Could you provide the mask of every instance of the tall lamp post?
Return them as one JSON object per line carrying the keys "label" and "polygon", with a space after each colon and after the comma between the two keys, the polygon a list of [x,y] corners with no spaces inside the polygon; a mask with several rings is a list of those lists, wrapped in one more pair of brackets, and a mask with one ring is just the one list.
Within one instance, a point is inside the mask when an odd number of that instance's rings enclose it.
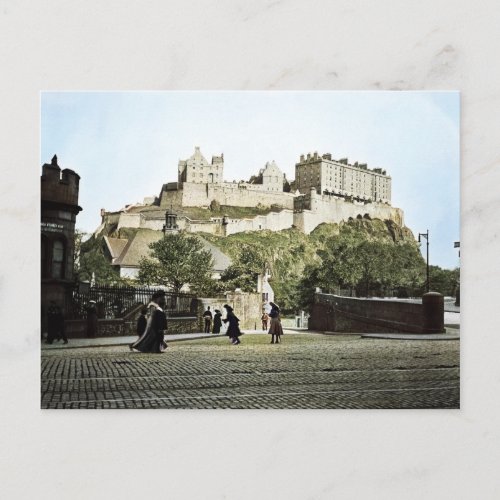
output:
{"label": "tall lamp post", "polygon": [[428,294],[430,285],[429,274],[429,231],[428,229],[426,233],[419,233],[418,236],[418,242],[421,243],[421,237],[425,238],[426,240],[426,248],[427,252],[426,253],[427,257],[426,262],[427,262],[426,269],[426,291]]}
{"label": "tall lamp post", "polygon": [[[456,297],[455,304],[456,306],[460,306],[460,273],[459,275],[457,285]],[[458,256],[460,259],[460,241],[456,241],[458,242],[454,242],[454,248],[458,248]],[[460,272],[460,266],[459,268],[459,274]]]}

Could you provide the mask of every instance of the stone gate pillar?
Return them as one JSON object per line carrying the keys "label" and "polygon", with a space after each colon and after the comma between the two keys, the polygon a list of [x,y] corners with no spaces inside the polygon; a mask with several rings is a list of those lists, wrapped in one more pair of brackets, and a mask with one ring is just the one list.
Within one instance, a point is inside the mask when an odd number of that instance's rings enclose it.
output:
{"label": "stone gate pillar", "polygon": [[422,296],[423,314],[423,333],[441,333],[445,332],[444,323],[444,298],[442,294],[435,292],[428,292]]}

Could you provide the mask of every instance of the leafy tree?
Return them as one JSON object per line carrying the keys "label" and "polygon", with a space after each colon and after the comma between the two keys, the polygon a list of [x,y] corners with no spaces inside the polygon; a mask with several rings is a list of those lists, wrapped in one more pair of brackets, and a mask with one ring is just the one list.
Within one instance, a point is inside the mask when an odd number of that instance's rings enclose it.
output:
{"label": "leafy tree", "polygon": [[244,291],[251,292],[255,292],[257,285],[257,276],[264,271],[266,262],[263,248],[259,245],[247,245],[241,245],[238,255],[233,260],[232,265],[227,268],[221,276],[221,280],[226,286],[226,288],[240,288]]}
{"label": "leafy tree", "polygon": [[128,283],[128,280],[121,278],[116,270],[111,265],[105,257],[102,250],[102,240],[97,239],[93,236],[84,241],[86,233],[76,230],[75,235],[74,264],[74,276],[76,281],[91,281],[94,277],[96,284],[105,284]]}
{"label": "leafy tree", "polygon": [[[406,295],[422,283],[424,268],[424,263],[415,243],[408,241],[401,241],[395,242],[386,232],[385,237],[377,237],[371,224],[359,222],[345,225],[338,234],[327,237],[321,237],[322,247],[317,250],[317,254],[321,259],[322,264],[319,268],[311,267],[307,268],[305,272],[315,272],[315,285],[330,293],[338,293],[339,288],[355,289],[358,296],[383,295],[391,295],[394,290],[404,289]],[[360,227],[363,223],[372,234],[368,234]]]}
{"label": "leafy tree", "polygon": [[165,235],[162,239],[148,245],[152,250],[152,258],[142,258],[139,263],[139,270],[138,279],[141,283],[167,286],[178,293],[184,285],[189,285],[192,291],[199,292],[209,289],[214,284],[211,276],[213,267],[213,260],[210,251],[204,249],[202,242],[197,237],[188,235],[182,232]]}
{"label": "leafy tree", "polygon": [[425,280],[425,262],[421,255],[417,246],[406,240],[395,245],[393,249],[393,280],[392,287],[400,297],[417,296],[421,295],[421,289]]}
{"label": "leafy tree", "polygon": [[439,266],[429,265],[430,283],[430,290],[438,292],[446,296],[455,296],[458,287],[460,272],[459,267],[452,270],[440,268]]}
{"label": "leafy tree", "polygon": [[356,258],[361,271],[361,277],[359,281],[364,296],[370,296],[372,292],[376,291],[381,295],[384,288],[391,287],[394,283],[394,274],[393,259],[394,255],[393,246],[381,241],[373,240],[366,240],[357,245],[356,252]]}
{"label": "leafy tree", "polygon": [[322,269],[320,264],[316,263],[317,264],[310,264],[306,266],[302,275],[295,285],[296,292],[295,296],[296,300],[296,304],[298,308],[310,311],[314,300],[315,289],[318,287],[321,280],[320,276],[322,273]]}
{"label": "leafy tree", "polygon": [[352,235],[348,234],[342,234],[338,236],[332,236],[326,240],[324,248],[317,251],[318,256],[322,258],[322,265],[318,275],[319,279],[319,285],[324,291],[333,292],[339,287],[346,288],[353,288],[358,284],[362,276],[362,272],[361,263],[357,254],[358,243]]}

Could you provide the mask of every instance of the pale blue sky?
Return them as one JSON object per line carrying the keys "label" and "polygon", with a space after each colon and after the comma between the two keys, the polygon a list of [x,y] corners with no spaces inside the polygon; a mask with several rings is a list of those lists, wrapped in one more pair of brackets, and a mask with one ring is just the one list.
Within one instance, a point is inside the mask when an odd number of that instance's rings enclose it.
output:
{"label": "pale blue sky", "polygon": [[127,204],[142,201],[145,196],[158,195],[163,183],[177,180],[177,162],[191,155],[197,145],[209,162],[212,155],[225,154],[225,180],[247,180],[273,158],[291,181],[294,177],[294,166],[300,155],[316,151],[321,154],[329,152],[336,158],[348,157],[350,162],[368,163],[368,168],[383,167],[392,178],[392,204],[405,210],[405,224],[415,233],[430,231],[430,263],[450,268],[458,265],[458,254],[452,243],[459,240],[459,92],[272,92],[205,91],[201,92],[44,92],[41,96],[41,165],[57,154],[61,167],[74,169],[81,177],[80,201],[83,211],[77,216],[77,227],[91,233],[100,223],[100,209],[117,210]]}

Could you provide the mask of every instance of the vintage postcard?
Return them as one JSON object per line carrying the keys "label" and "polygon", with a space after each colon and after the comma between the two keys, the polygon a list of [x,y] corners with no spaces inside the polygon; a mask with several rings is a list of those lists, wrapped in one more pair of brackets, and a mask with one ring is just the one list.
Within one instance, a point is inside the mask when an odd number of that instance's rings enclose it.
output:
{"label": "vintage postcard", "polygon": [[415,409],[460,407],[459,92],[255,92],[237,91],[173,92],[41,92],[41,407],[45,409],[111,408],[206,409]]}

